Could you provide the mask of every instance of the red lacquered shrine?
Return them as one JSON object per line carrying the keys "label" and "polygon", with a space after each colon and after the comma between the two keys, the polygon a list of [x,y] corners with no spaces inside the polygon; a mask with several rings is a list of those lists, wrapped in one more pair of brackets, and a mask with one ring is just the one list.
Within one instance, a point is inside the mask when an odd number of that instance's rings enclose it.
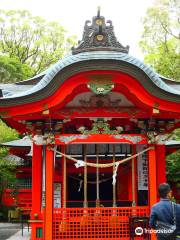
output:
{"label": "red lacquered shrine", "polygon": [[[180,126],[180,84],[159,75],[142,62],[128,54],[130,48],[121,45],[116,39],[111,21],[105,21],[98,10],[97,16],[93,17],[92,22],[86,21],[82,40],[77,47],[72,49],[72,54],[61,60],[45,72],[25,81],[9,85],[1,85],[3,96],[0,100],[0,113],[3,121],[23,134],[30,135],[33,142],[32,153],[32,201],[31,222],[32,230],[31,239],[62,240],[79,239],[83,240],[92,239],[106,240],[111,239],[129,239],[131,234],[129,222],[134,217],[149,217],[150,207],[158,200],[157,191],[157,186],[161,183],[166,181],[165,160],[165,142],[169,133]],[[143,235],[135,239],[144,239]],[[151,239],[155,239],[152,234]]]}

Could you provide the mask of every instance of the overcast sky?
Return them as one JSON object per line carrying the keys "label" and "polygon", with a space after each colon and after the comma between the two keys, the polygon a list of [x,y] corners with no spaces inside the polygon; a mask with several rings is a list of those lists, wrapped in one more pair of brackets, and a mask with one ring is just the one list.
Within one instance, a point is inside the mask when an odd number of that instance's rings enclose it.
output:
{"label": "overcast sky", "polygon": [[37,16],[41,16],[49,21],[57,21],[68,31],[69,35],[77,35],[78,39],[81,39],[84,24],[85,20],[91,19],[97,12],[97,7],[100,6],[101,8],[101,15],[105,16],[106,20],[112,20],[115,30],[116,36],[120,42],[124,45],[130,45],[130,54],[140,59],[144,58],[143,57],[138,46],[138,42],[140,39],[142,31],[142,17],[145,15],[147,8],[153,4],[153,0],[0,0],[0,9],[25,9],[29,10],[32,14]]}

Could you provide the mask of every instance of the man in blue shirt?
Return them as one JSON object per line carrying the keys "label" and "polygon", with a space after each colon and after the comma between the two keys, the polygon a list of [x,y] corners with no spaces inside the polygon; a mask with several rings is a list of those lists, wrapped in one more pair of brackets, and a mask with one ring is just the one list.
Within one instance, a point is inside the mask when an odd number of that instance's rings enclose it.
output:
{"label": "man in blue shirt", "polygon": [[[172,197],[172,192],[170,188],[169,184],[165,183],[161,184],[160,183],[158,190],[160,197],[161,198],[159,202],[154,205],[153,206],[151,210],[150,223],[150,227],[154,229],[156,228],[155,226],[157,220],[166,223],[173,225],[174,224],[173,219],[173,212],[172,203],[170,200]],[[178,204],[176,204],[176,217],[177,235],[178,236],[168,240],[173,240],[178,239],[180,240],[179,233],[180,235],[180,205]],[[157,235],[158,240],[162,240],[167,238],[165,238],[161,237]]]}

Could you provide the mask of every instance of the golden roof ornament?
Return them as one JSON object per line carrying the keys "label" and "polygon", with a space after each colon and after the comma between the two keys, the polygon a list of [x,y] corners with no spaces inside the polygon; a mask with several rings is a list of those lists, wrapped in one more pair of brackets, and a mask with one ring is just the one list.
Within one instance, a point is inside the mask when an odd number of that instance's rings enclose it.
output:
{"label": "golden roof ornament", "polygon": [[75,48],[74,46],[72,49],[72,54],[76,54],[81,52],[96,51],[115,51],[119,52],[128,53],[129,51],[129,46],[124,47],[121,43],[118,42],[116,37],[114,33],[114,28],[112,24],[112,21],[108,20],[109,21],[105,21],[105,19],[100,13],[100,7],[98,7],[97,16],[92,17],[92,22],[88,20],[85,23],[84,29],[83,36],[81,41],[79,41],[79,45]]}

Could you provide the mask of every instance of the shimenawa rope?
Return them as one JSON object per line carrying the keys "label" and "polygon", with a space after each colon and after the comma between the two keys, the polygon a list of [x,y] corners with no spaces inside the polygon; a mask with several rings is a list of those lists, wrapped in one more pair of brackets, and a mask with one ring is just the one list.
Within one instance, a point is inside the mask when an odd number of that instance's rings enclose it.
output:
{"label": "shimenawa rope", "polygon": [[[114,164],[113,162],[111,163],[102,164],[98,163],[99,164],[87,162],[85,163],[84,161],[76,159],[68,155],[58,151],[55,152],[59,154],[60,154],[68,159],[73,161],[77,163],[76,167],[84,167],[86,165],[90,167],[100,168],[113,167],[114,165],[116,166],[120,164],[124,163],[142,154],[152,149],[154,149],[154,147],[149,147],[140,152],[124,159],[122,160],[116,161]],[[53,147],[51,150],[55,151],[54,150]]]}

